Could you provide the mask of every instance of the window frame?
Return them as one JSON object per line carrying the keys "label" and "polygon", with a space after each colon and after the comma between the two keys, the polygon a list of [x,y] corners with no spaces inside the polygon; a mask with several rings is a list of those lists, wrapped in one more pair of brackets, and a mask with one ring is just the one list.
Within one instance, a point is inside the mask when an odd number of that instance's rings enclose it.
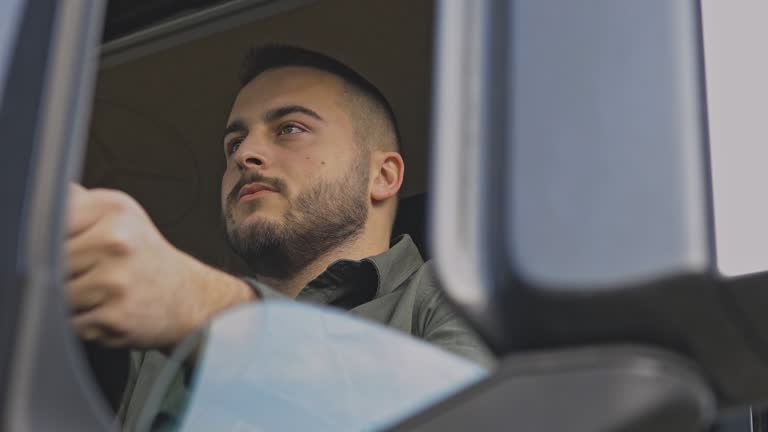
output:
{"label": "window frame", "polygon": [[98,394],[86,369],[83,354],[69,326],[69,318],[63,286],[62,255],[66,210],[65,206],[69,183],[80,169],[91,106],[105,0],[69,0],[65,3],[52,0],[25,1],[2,102],[3,113],[0,119],[0,134],[3,142],[15,144],[6,147],[0,174],[6,192],[4,214],[13,216],[5,228],[15,232],[14,237],[1,245],[3,287],[0,304],[4,321],[0,335],[0,390],[2,394],[1,429],[17,431],[48,430],[104,430],[110,423],[105,403]]}

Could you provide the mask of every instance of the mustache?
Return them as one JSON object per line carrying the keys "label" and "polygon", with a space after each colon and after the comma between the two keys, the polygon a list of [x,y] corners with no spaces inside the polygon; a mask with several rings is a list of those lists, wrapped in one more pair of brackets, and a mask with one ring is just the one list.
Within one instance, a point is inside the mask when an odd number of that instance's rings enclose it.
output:
{"label": "mustache", "polygon": [[281,193],[285,191],[287,186],[284,180],[276,177],[268,177],[258,172],[245,172],[229,193],[227,197],[227,202],[231,205],[237,202],[238,200],[239,193],[243,186],[252,183],[261,183],[271,188],[276,192]]}

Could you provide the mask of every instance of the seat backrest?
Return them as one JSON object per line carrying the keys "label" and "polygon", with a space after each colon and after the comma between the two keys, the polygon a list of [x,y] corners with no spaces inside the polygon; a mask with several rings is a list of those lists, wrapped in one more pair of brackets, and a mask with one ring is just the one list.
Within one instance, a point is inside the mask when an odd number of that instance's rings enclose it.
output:
{"label": "seat backrest", "polygon": [[417,246],[423,257],[426,261],[431,256],[426,239],[427,232],[426,228],[427,220],[427,193],[423,193],[403,198],[399,201],[398,209],[392,232],[392,239],[402,234],[408,234]]}

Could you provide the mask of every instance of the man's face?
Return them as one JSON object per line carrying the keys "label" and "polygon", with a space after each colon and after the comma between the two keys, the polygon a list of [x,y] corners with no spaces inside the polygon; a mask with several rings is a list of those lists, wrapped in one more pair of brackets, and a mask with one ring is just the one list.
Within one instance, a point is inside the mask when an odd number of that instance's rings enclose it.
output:
{"label": "man's face", "polygon": [[356,141],[352,121],[343,108],[343,83],[333,75],[304,67],[285,67],[267,71],[259,75],[239,92],[230,114],[224,138],[224,150],[228,163],[222,179],[222,213],[231,245],[251,266],[257,274],[278,278],[291,276],[316,258],[358,235],[366,223],[368,208],[368,155]]}

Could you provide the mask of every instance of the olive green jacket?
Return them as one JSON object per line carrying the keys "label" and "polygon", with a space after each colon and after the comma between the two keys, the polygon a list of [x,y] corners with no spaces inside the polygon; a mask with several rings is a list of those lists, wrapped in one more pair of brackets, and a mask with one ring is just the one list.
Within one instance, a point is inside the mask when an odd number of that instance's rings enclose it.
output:
{"label": "olive green jacket", "polygon": [[[344,260],[336,261],[301,291],[296,300],[304,302],[342,308],[356,315],[385,324],[488,367],[494,363],[493,357],[479,338],[466,324],[444,297],[431,264],[424,262],[417,248],[409,236],[405,235],[395,240],[393,246],[382,254],[358,261]],[[118,415],[123,424],[125,430],[133,430],[143,403],[167,358],[160,351],[135,352],[132,356],[130,379]],[[244,278],[254,289],[262,300],[287,299],[284,295],[250,278]]]}

